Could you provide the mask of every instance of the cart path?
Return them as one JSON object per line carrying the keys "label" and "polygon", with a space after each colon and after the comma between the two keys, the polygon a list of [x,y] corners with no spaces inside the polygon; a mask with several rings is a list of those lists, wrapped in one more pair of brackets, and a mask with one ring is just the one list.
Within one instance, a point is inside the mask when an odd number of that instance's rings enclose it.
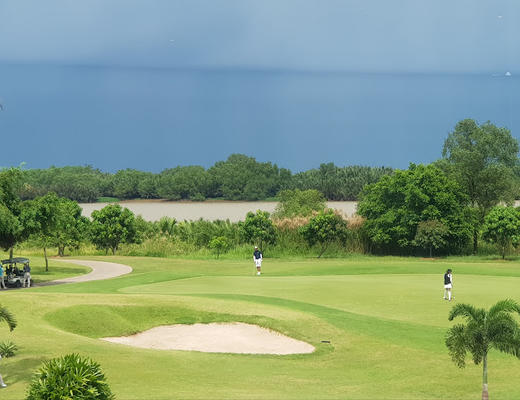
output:
{"label": "cart path", "polygon": [[75,264],[89,267],[93,270],[87,274],[83,275],[56,280],[34,285],[37,286],[43,286],[60,284],[71,283],[75,283],[100,280],[108,279],[118,277],[132,272],[132,267],[125,265],[111,262],[88,260],[64,259],[58,259],[54,258],[53,260]]}

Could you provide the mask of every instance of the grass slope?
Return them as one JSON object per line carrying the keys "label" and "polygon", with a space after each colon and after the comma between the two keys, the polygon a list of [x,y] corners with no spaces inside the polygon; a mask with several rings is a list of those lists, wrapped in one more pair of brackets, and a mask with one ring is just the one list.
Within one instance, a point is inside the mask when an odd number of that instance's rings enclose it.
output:
{"label": "grass slope", "polygon": [[[510,297],[520,301],[520,264],[481,259],[424,260],[386,257],[355,257],[339,260],[264,260],[264,275],[256,278],[250,261],[223,261],[108,257],[100,258],[133,266],[133,274],[105,281],[0,292],[0,302],[17,315],[20,326],[10,334],[6,326],[0,327],[3,339],[12,340],[22,348],[15,358],[2,360],[0,368],[9,386],[1,392],[2,399],[23,399],[30,376],[43,360],[70,352],[77,352],[92,357],[101,364],[119,400],[188,398],[271,399],[317,398],[322,399],[474,399],[480,395],[481,367],[470,364],[462,371],[451,362],[443,342],[445,332],[451,324],[446,318],[452,304],[442,300],[442,273],[450,266],[455,272],[455,300],[486,307],[500,299]],[[318,349],[314,354],[285,356],[217,354],[139,349],[101,341],[100,337],[132,334],[159,324],[242,321],[270,328],[314,345]],[[489,364],[490,391],[494,399],[520,399],[520,361],[493,351]]]}

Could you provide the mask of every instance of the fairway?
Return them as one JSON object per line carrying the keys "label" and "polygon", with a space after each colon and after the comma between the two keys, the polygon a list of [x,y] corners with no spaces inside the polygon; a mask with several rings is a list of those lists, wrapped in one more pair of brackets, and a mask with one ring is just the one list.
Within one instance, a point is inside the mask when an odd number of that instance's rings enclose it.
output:
{"label": "fairway", "polygon": [[[31,375],[43,360],[73,352],[91,357],[100,363],[117,398],[121,400],[186,398],[191,399],[223,398],[232,399],[476,399],[481,394],[481,367],[470,364],[461,371],[451,361],[444,343],[445,332],[452,324],[446,318],[455,301],[486,307],[508,297],[520,301],[520,264],[479,259],[422,260],[407,258],[357,256],[345,259],[265,260],[261,276],[256,276],[250,260],[204,260],[116,257],[102,257],[94,259],[130,265],[134,272],[114,279],[0,292],[0,303],[17,315],[18,327],[11,333],[3,326],[1,339],[14,341],[21,348],[17,355],[0,363],[0,370],[9,386],[1,391],[1,399],[23,399]],[[239,322],[258,325],[311,344],[317,350],[310,354],[280,355],[236,354],[144,349],[103,341],[99,338],[134,334],[160,325],[207,323],[212,322]],[[489,357],[490,397],[500,399],[520,399],[520,360],[492,351]],[[454,270],[454,302],[442,301],[442,275],[449,266]]]}

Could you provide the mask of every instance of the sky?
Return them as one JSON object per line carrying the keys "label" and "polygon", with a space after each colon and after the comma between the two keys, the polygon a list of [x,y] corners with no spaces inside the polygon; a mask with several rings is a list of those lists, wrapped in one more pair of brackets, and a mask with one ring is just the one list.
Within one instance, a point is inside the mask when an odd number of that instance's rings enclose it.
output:
{"label": "sky", "polygon": [[195,164],[207,167],[237,151],[296,171],[317,167],[322,162],[334,162],[339,165],[386,165],[405,169],[409,162],[429,162],[439,157],[443,141],[458,120],[468,117],[511,128],[520,125],[515,116],[520,69],[520,2],[513,0],[281,0],[50,0],[43,2],[24,0],[0,0],[0,136],[6,149],[16,149],[0,162],[5,166],[26,162],[27,168],[45,168],[51,165],[91,165],[109,171],[128,168],[156,171],[175,166]]}

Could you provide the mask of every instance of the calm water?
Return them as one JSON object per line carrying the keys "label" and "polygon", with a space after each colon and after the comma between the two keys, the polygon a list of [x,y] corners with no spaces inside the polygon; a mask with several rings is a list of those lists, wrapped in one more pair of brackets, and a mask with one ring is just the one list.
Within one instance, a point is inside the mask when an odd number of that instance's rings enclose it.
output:
{"label": "calm water", "polygon": [[510,128],[516,137],[519,133],[515,129],[520,126],[520,80],[517,76],[491,75],[325,73],[266,70],[163,69],[103,67],[16,65],[0,65],[0,96],[5,109],[0,114],[0,134],[5,150],[0,165],[17,165],[25,160],[28,168],[47,167],[51,165],[90,165],[109,171],[132,168],[157,172],[165,168],[196,164],[208,167],[234,153],[245,153],[263,161],[272,161],[295,172],[317,167],[324,162],[334,162],[338,165],[364,165],[406,168],[409,162],[430,162],[440,157],[443,141],[459,119],[473,118],[480,122],[488,121]]}
{"label": "calm water", "polygon": [[[197,220],[201,218],[208,220],[224,220],[228,219],[233,222],[244,220],[248,211],[256,212],[258,209],[272,213],[275,209],[277,202],[228,202],[224,201],[220,202],[180,202],[158,201],[123,201],[118,204],[129,209],[136,215],[141,215],[145,220],[152,221],[156,221],[165,216],[175,218],[180,221],[185,220]],[[357,205],[357,201],[327,201],[328,207],[339,210],[349,217],[356,212]],[[83,215],[90,217],[93,210],[98,210],[110,203],[79,203],[83,210]],[[520,199],[515,202],[516,207],[520,207]]]}
{"label": "calm water", "polygon": [[[156,201],[126,201],[118,204],[131,210],[134,214],[142,216],[145,220],[154,221],[158,220],[164,216],[172,217],[178,220],[197,220],[201,218],[208,220],[224,220],[228,219],[234,222],[245,219],[247,212],[259,210],[273,212],[276,206],[277,202],[178,202]],[[328,202],[328,206],[342,211],[347,215],[352,215],[356,209],[357,202],[349,201],[343,202]],[[109,203],[84,203],[79,205],[83,208],[83,215],[90,216],[93,210],[98,210],[106,206]]]}

